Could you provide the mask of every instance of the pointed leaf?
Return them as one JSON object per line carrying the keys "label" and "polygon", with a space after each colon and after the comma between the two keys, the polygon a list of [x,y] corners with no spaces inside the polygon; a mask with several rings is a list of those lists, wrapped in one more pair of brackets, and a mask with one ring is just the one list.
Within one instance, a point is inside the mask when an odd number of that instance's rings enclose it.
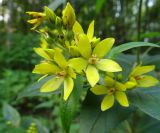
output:
{"label": "pointed leaf", "polygon": [[108,57],[111,58],[115,58],[118,54],[133,48],[145,46],[155,47],[159,48],[160,46],[156,44],[145,42],[130,42],[128,43],[122,44],[112,49],[109,53]]}

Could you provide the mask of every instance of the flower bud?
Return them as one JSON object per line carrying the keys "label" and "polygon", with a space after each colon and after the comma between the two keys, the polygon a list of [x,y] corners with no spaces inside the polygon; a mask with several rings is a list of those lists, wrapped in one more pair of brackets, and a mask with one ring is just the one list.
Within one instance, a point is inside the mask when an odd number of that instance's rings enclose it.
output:
{"label": "flower bud", "polygon": [[49,8],[46,6],[44,8],[46,16],[46,17],[48,20],[49,21],[53,23],[54,21],[55,23],[56,16],[54,12]]}
{"label": "flower bud", "polygon": [[72,28],[72,27],[76,20],[76,18],[74,10],[70,4],[71,3],[67,3],[66,7],[65,8],[62,13],[62,18],[64,26],[65,24],[68,28]]}

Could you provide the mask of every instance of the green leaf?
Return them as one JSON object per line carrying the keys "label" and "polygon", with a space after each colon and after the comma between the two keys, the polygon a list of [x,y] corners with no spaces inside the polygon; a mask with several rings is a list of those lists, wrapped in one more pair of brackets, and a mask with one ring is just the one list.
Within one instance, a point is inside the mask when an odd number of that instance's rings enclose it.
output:
{"label": "green leaf", "polygon": [[159,121],[160,119],[160,84],[158,85],[157,86],[144,89],[140,88],[135,89],[128,93],[129,103],[139,108],[140,110],[154,118],[158,119]]}
{"label": "green leaf", "polygon": [[13,125],[17,127],[20,125],[21,118],[19,112],[14,108],[10,105],[6,103],[3,103],[2,112],[3,110],[3,116],[5,120],[11,122],[12,124]]}
{"label": "green leaf", "polygon": [[134,133],[132,132],[139,133],[159,133],[160,129],[160,121],[153,118],[141,112],[134,112],[137,114],[132,115],[132,117],[125,121],[119,124],[111,133]]}
{"label": "green leaf", "polygon": [[160,54],[156,54],[158,55],[148,56],[145,58],[144,57],[143,63],[144,61],[144,65],[155,65],[158,70],[160,67]]}
{"label": "green leaf", "polygon": [[18,99],[20,99],[26,97],[41,96],[46,96],[48,94],[53,94],[61,92],[59,91],[60,89],[56,91],[53,92],[43,93],[39,91],[40,87],[47,81],[52,78],[53,78],[53,76],[49,76],[36,83],[31,85],[18,94]]}
{"label": "green leaf", "polygon": [[61,107],[60,112],[62,124],[64,129],[66,133],[69,133],[72,120],[75,114],[78,110],[79,106],[79,101],[81,97],[81,92],[83,85],[83,81],[82,76],[77,76],[77,77],[74,82],[74,88],[72,93],[68,100],[65,102],[64,100],[61,104]]}
{"label": "green leaf", "polygon": [[[84,103],[83,107],[81,111],[80,118],[80,133],[99,133],[97,132],[104,133],[110,133],[117,125],[128,117],[133,110],[130,106],[130,108],[124,108],[120,106],[115,104],[112,108],[104,112],[103,113],[100,109],[100,100],[97,99],[98,96],[96,96],[88,92],[88,94]],[[98,100],[95,100],[96,99]]]}
{"label": "green leaf", "polygon": [[115,56],[116,56],[120,53],[133,48],[145,46],[158,47],[160,47],[159,45],[151,43],[145,42],[130,42],[128,43],[122,44],[118,46],[113,48],[109,53],[108,58],[115,58]]}

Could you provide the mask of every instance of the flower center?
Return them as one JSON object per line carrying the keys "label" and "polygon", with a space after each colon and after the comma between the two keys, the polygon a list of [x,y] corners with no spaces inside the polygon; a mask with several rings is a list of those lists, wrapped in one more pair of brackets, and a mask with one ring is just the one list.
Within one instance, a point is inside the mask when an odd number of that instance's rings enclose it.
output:
{"label": "flower center", "polygon": [[66,76],[67,73],[64,71],[60,71],[62,72],[58,72],[57,75],[58,77],[62,77]]}
{"label": "flower center", "polygon": [[96,54],[94,54],[89,58],[88,62],[91,64],[96,64],[97,61],[99,61],[99,59]]}
{"label": "flower center", "polygon": [[136,80],[140,80],[144,78],[141,76],[136,76],[134,77]]}
{"label": "flower center", "polygon": [[109,92],[108,90],[109,94],[114,94],[115,90],[115,88],[109,88]]}

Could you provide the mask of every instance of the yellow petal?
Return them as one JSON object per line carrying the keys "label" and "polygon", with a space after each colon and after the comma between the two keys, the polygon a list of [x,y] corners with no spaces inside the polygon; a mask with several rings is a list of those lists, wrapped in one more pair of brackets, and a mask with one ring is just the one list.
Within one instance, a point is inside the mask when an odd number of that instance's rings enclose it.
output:
{"label": "yellow petal", "polygon": [[47,15],[45,13],[39,12],[28,11],[27,13],[26,11],[27,14],[32,16],[35,17],[45,17]]}
{"label": "yellow petal", "polygon": [[121,83],[116,81],[115,86],[116,90],[123,91],[127,90],[126,89],[126,86],[125,85]]}
{"label": "yellow petal", "polygon": [[84,32],[82,26],[78,23],[80,22],[76,21],[73,26],[72,30],[74,33],[75,34],[83,34]]}
{"label": "yellow petal", "polygon": [[90,24],[87,31],[87,35],[89,40],[91,41],[93,37],[94,33],[94,19]]}
{"label": "yellow petal", "polygon": [[70,66],[75,69],[78,73],[81,73],[83,69],[84,70],[85,70],[87,66],[87,61],[85,59],[78,57],[80,58],[75,58],[71,59],[68,61],[69,65]]}
{"label": "yellow petal", "polygon": [[92,87],[99,81],[99,75],[98,71],[95,66],[89,65],[88,66],[86,70],[86,76],[88,81]]}
{"label": "yellow petal", "polygon": [[41,42],[40,46],[45,49],[47,49],[49,45],[46,40],[47,39],[41,38]]}
{"label": "yellow petal", "polygon": [[129,105],[127,97],[125,93],[120,91],[116,91],[115,96],[120,105],[125,106],[123,107],[128,107]]}
{"label": "yellow petal", "polygon": [[80,56],[80,54],[77,46],[70,46],[68,47],[69,49],[69,53],[71,54],[72,58],[73,56],[76,57]]}
{"label": "yellow petal", "polygon": [[34,48],[34,51],[39,55],[44,58],[48,60],[49,60],[53,59],[51,58],[50,57],[43,48]]}
{"label": "yellow petal", "polygon": [[51,59],[54,59],[54,55],[55,51],[54,49],[44,49],[44,50],[48,55]]}
{"label": "yellow petal", "polygon": [[119,64],[112,60],[108,59],[99,59],[101,60],[96,63],[97,68],[103,71],[112,72],[117,72],[122,71],[122,69]]}
{"label": "yellow petal", "polygon": [[160,82],[155,78],[151,76],[145,76],[147,75],[143,76],[140,80],[137,80],[138,86],[141,87],[149,87],[154,86],[158,83]]}
{"label": "yellow petal", "polygon": [[34,73],[41,74],[54,74],[60,71],[60,68],[58,67],[54,64],[49,63],[45,62],[46,63],[43,63],[36,65],[32,72]]}
{"label": "yellow petal", "polygon": [[137,86],[137,83],[132,81],[127,81],[125,84],[125,85],[127,89],[131,89]]}
{"label": "yellow petal", "polygon": [[106,95],[102,101],[101,106],[101,110],[104,111],[112,107],[114,103],[114,96],[112,95]]}
{"label": "yellow petal", "polygon": [[33,19],[26,21],[31,24],[36,24],[38,21],[38,19]]}
{"label": "yellow petal", "polygon": [[64,95],[63,99],[66,101],[70,95],[73,89],[74,84],[72,78],[68,77],[64,79]]}
{"label": "yellow petal", "polygon": [[96,85],[90,89],[94,94],[98,95],[107,94],[107,92],[108,92],[106,87],[102,85]]}
{"label": "yellow petal", "polygon": [[115,79],[114,81],[111,77],[107,76],[104,78],[104,83],[105,83],[107,87],[113,87],[115,84]]}
{"label": "yellow petal", "polygon": [[54,59],[57,64],[62,68],[68,67],[67,66],[67,62],[63,55],[62,54],[59,50],[55,50],[55,52]]}
{"label": "yellow petal", "polygon": [[93,51],[93,54],[95,54],[100,58],[101,58],[107,54],[112,47],[115,41],[115,39],[113,38],[108,38],[103,40],[97,44]]}
{"label": "yellow petal", "polygon": [[40,88],[40,92],[49,92],[54,91],[58,89],[62,83],[64,79],[63,78],[55,77],[51,79],[44,83],[42,87]]}
{"label": "yellow petal", "polygon": [[67,70],[70,77],[75,78],[76,78],[76,74],[71,67],[68,67],[68,70]]}
{"label": "yellow petal", "polygon": [[91,44],[89,42],[88,38],[85,34],[81,34],[79,38],[80,39],[78,43],[78,48],[80,53],[83,57],[88,58],[91,56]]}
{"label": "yellow petal", "polygon": [[153,65],[149,65],[151,66],[138,66],[135,68],[133,70],[130,75],[131,76],[135,76],[144,74],[149,72],[155,69],[155,66]]}

